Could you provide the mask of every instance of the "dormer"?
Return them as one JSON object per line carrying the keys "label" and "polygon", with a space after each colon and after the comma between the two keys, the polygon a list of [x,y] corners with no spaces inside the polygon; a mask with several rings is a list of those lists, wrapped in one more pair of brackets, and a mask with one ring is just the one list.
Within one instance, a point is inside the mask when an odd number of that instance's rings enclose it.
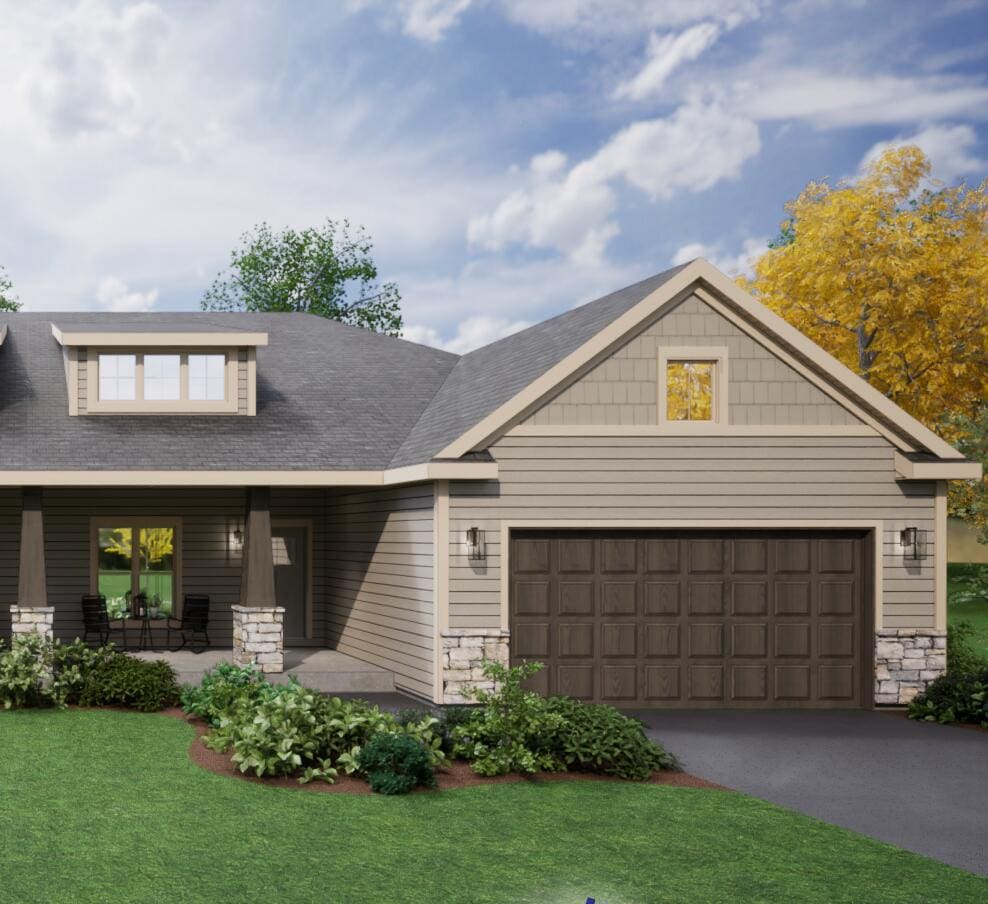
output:
{"label": "dormer", "polygon": [[256,348],[268,344],[267,333],[211,327],[207,330],[177,330],[171,326],[110,327],[51,323],[52,334],[63,350],[70,415],[256,415]]}

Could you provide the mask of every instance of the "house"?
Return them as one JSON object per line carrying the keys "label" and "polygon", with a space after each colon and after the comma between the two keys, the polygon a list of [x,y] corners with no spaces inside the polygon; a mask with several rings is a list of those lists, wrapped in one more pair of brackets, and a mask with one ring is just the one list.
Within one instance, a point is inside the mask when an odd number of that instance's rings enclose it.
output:
{"label": "house", "polygon": [[946,480],[977,477],[975,466],[704,261],[697,259],[460,357],[303,314],[0,314],[0,599],[14,604],[6,635],[39,608],[52,608],[55,634],[68,640],[81,633],[80,596],[100,591],[113,604],[143,589],[162,609],[178,611],[185,593],[210,595],[212,640],[277,671],[283,645],[328,647],[391,671],[399,688],[431,701],[459,701],[464,688],[481,682],[480,659],[542,660],[539,689],[633,707],[861,707],[905,701],[945,668]]}

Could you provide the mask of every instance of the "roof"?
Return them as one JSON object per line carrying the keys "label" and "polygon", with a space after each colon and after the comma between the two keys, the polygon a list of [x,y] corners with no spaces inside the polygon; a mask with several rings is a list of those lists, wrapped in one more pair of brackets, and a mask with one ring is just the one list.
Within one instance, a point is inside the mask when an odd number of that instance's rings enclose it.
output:
{"label": "roof", "polygon": [[[361,471],[405,468],[439,458],[461,458],[482,447],[529,407],[543,400],[577,372],[687,290],[709,288],[751,326],[816,373],[886,435],[900,438],[903,452],[919,446],[942,460],[957,461],[958,452],[701,259],[663,272],[461,356],[305,314],[189,313],[135,314],[0,314],[0,336],[8,324],[7,341],[0,350],[0,470],[92,470],[113,469],[148,470]],[[268,344],[257,349],[257,416],[249,417],[205,415],[69,416],[61,349],[52,334],[53,322],[76,333],[118,331],[132,334],[181,333],[267,334]]]}

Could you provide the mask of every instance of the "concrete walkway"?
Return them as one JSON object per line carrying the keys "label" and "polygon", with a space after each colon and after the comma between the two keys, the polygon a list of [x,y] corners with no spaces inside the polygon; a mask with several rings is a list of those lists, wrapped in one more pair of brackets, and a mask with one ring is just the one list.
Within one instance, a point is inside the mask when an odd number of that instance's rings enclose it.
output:
{"label": "concrete walkway", "polygon": [[988,877],[988,734],[956,727],[914,722],[897,713],[862,711],[781,712],[777,711],[653,711],[634,713],[649,725],[649,735],[679,757],[685,770],[718,783],[961,868]]}

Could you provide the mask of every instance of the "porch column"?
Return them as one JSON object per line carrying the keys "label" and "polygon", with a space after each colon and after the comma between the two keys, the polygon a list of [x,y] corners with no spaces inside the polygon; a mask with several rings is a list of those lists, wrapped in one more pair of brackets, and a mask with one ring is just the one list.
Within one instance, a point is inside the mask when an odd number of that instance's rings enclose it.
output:
{"label": "porch column", "polygon": [[38,487],[25,487],[22,491],[22,515],[19,560],[17,604],[10,607],[12,635],[16,637],[24,634],[37,633],[48,639],[52,638],[54,609],[48,606],[44,545],[42,499],[42,489]]}
{"label": "porch column", "polygon": [[268,674],[283,672],[283,631],[284,609],[276,605],[270,514],[270,489],[266,487],[252,487],[247,489],[247,505],[242,563],[240,604],[233,607],[233,630],[234,662],[239,665],[255,665]]}

